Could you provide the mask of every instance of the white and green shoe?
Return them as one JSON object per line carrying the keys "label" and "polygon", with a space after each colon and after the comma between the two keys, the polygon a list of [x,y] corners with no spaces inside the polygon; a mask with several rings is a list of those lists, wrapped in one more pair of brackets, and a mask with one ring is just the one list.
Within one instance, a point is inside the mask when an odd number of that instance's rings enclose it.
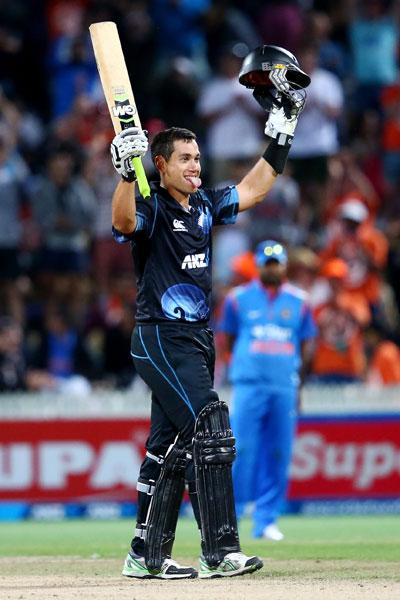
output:
{"label": "white and green shoe", "polygon": [[263,562],[256,556],[252,556],[250,557],[241,552],[231,552],[233,553],[228,553],[217,567],[210,567],[203,557],[200,557],[199,562],[200,566],[199,573],[199,578],[210,578],[229,577],[242,575],[253,572],[263,567]]}
{"label": "white and green shoe", "polygon": [[156,574],[150,573],[146,566],[144,557],[137,556],[132,553],[127,554],[122,572],[122,575],[133,578],[150,579],[186,579],[184,578],[192,579],[197,577],[198,575],[197,571],[191,567],[183,567],[173,560],[168,558],[164,560],[160,573]]}

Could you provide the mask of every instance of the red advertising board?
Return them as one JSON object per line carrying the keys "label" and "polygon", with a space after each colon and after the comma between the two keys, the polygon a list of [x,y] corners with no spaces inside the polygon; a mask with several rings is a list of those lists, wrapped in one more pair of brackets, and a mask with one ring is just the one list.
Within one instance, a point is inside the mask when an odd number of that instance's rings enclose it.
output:
{"label": "red advertising board", "polygon": [[400,417],[354,417],[343,418],[305,419],[299,423],[291,469],[291,480],[289,493],[290,499],[331,498],[329,499],[352,498],[392,497],[400,496]]}
{"label": "red advertising board", "polygon": [[[136,497],[136,481],[148,430],[148,421],[144,419],[118,420],[99,420],[3,421],[0,425],[0,500],[38,502],[134,501]],[[360,416],[347,418],[303,419],[299,425],[291,471],[290,499],[384,498],[400,496],[400,417],[365,418]]]}
{"label": "red advertising board", "polygon": [[148,432],[148,420],[78,420],[30,421],[8,421],[0,424],[0,500],[51,501],[72,501],[87,502],[92,500],[107,501],[131,501],[136,499],[136,484],[139,467],[144,453],[144,445]]}

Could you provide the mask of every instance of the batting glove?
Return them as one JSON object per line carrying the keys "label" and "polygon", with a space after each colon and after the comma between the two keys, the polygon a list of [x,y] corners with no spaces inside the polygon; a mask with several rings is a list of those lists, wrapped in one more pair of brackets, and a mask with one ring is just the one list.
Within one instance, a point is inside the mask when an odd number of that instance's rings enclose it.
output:
{"label": "batting glove", "polygon": [[269,114],[268,120],[266,123],[264,133],[269,137],[273,138],[277,138],[279,134],[285,134],[293,137],[295,129],[297,125],[298,119],[297,117],[292,117],[291,119],[287,119],[285,112],[283,107],[280,108],[274,107]]}
{"label": "batting glove", "polygon": [[148,149],[148,142],[147,137],[144,131],[137,127],[131,127],[124,130],[115,136],[110,147],[113,165],[116,170],[124,180],[132,182],[136,180],[136,174],[132,163],[132,159],[138,157],[143,157],[146,153]]}

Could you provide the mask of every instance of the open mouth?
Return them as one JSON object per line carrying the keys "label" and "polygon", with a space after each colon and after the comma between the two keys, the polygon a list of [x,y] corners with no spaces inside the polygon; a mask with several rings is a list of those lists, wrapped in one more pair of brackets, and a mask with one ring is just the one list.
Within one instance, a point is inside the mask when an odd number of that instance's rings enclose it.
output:
{"label": "open mouth", "polygon": [[192,176],[186,175],[185,177],[186,181],[188,181],[194,189],[196,189],[200,187],[202,183],[201,179],[200,178],[196,176]]}

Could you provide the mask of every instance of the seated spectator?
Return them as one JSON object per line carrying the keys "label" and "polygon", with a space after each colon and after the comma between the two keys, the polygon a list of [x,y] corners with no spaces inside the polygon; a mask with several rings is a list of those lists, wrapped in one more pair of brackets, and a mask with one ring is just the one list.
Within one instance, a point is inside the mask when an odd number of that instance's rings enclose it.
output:
{"label": "seated spectator", "polygon": [[348,293],[357,295],[362,294],[370,305],[371,309],[375,312],[379,310],[381,276],[382,270],[386,265],[388,249],[388,243],[383,233],[374,227],[369,218],[369,212],[365,205],[357,199],[350,199],[339,206],[338,221],[339,227],[337,232],[320,255],[321,260],[325,261],[331,258],[339,257],[345,261],[348,269],[347,276],[344,282],[344,287]]}
{"label": "seated spectator", "polygon": [[0,317],[0,392],[35,391],[47,389],[52,390],[55,386],[55,381],[46,371],[28,368],[24,352],[23,330],[20,324],[10,317]]}
{"label": "seated spectator", "polygon": [[30,366],[46,371],[56,382],[56,388],[60,391],[81,393],[85,394],[89,393],[91,388],[89,380],[93,375],[93,367],[90,356],[86,349],[83,337],[72,324],[67,310],[60,306],[47,304],[43,327],[39,332],[31,349]]}
{"label": "seated spectator", "polygon": [[328,299],[323,303],[316,307],[314,314],[319,333],[317,338],[314,356],[311,368],[312,380],[324,383],[333,383],[338,384],[363,381],[366,367],[366,358],[363,343],[363,331],[370,321],[371,316],[368,305],[362,295],[355,296],[348,293],[345,288],[345,281],[348,275],[348,267],[342,259],[331,259],[322,267],[321,276],[327,279],[330,292]]}

